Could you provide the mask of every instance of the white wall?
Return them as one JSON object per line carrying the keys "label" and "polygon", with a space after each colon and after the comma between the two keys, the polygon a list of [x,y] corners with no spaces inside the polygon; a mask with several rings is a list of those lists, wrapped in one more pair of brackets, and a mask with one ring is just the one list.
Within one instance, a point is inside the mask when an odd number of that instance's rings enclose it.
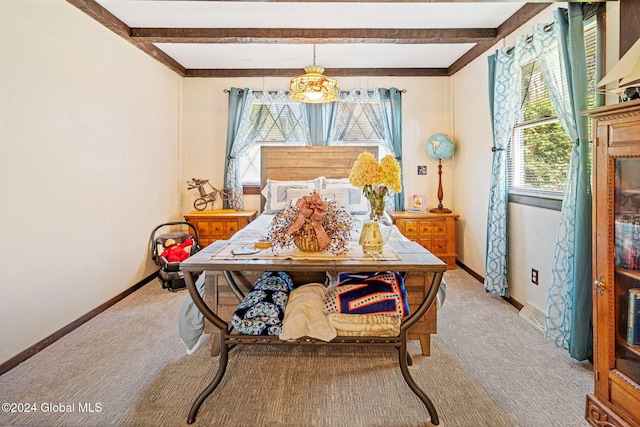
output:
{"label": "white wall", "polygon": [[488,73],[486,55],[468,65],[452,77],[452,85],[454,120],[454,128],[453,135],[456,146],[454,157],[454,175],[455,185],[453,189],[457,212],[460,216],[457,226],[457,243],[458,259],[475,272],[484,275],[487,212],[492,156],[491,148],[492,144],[490,115],[488,108],[488,94],[487,85]]}
{"label": "white wall", "polygon": [[[606,2],[606,18],[605,22],[606,30],[605,74],[617,63],[620,57],[620,48],[619,44],[620,36],[620,30],[619,26],[620,18],[620,6],[619,2]],[[618,102],[618,96],[607,95],[605,98],[605,104],[610,104]],[[616,85],[612,84],[608,87],[616,87]]]}
{"label": "white wall", "polygon": [[179,217],[179,95],[181,80],[177,75],[66,2],[45,0],[3,0],[0,4],[0,50],[2,57],[0,71],[0,192],[0,221],[2,228],[0,299],[0,364],[112,298],[154,271],[147,249],[150,233],[156,225]]}
{"label": "white wall", "polygon": [[[455,184],[454,188],[457,210],[461,217],[458,228],[459,260],[481,276],[485,274],[486,223],[492,161],[492,134],[487,87],[488,75],[488,57],[500,46],[514,46],[517,37],[522,34],[531,34],[534,24],[553,22],[553,10],[564,4],[555,3],[493,48],[453,76],[454,131],[457,144],[455,167]],[[509,295],[521,304],[530,303],[545,311],[550,281],[555,239],[559,220],[560,212],[517,204],[509,203]],[[537,269],[539,273],[539,286],[531,283],[531,268]]]}
{"label": "white wall", "polygon": [[[451,133],[450,78],[438,77],[427,78],[423,77],[344,77],[338,79],[341,90],[364,88],[393,87],[407,90],[402,96],[403,112],[403,151],[404,185],[407,207],[412,194],[427,194],[429,207],[437,206],[437,189],[438,183],[437,162],[426,155],[425,142],[432,134],[440,132]],[[184,80],[184,166],[183,181],[191,177],[208,178],[215,188],[223,188],[224,155],[226,143],[228,94],[223,91],[232,87],[247,87],[253,90],[275,90],[288,88],[290,78],[242,78],[228,79],[216,78],[204,79],[189,78]],[[452,161],[443,161],[444,205],[455,209]],[[183,214],[193,210],[194,195],[188,193],[184,183],[182,203]],[[245,196],[245,208],[259,210],[259,196]],[[428,175],[417,176],[417,165],[428,165]],[[222,203],[218,201],[215,207],[220,208]]]}

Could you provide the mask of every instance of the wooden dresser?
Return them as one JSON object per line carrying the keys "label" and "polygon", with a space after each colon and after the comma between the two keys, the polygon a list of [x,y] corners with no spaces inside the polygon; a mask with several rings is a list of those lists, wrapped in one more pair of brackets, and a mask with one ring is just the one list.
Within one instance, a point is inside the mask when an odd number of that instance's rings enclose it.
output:
{"label": "wooden dresser", "polygon": [[632,101],[590,110],[587,114],[593,121],[594,137],[593,160],[593,295],[594,392],[588,395],[586,401],[586,418],[592,426],[640,427],[640,332],[632,333],[633,328],[640,328],[640,310],[632,308],[638,301],[635,296],[640,290],[640,101]]}
{"label": "wooden dresser", "polygon": [[212,210],[194,211],[184,216],[185,220],[195,226],[198,230],[200,242],[200,246],[204,247],[218,240],[223,240],[228,239],[239,230],[243,228],[256,217],[256,211],[238,211],[231,209],[225,209],[223,210]]}
{"label": "wooden dresser", "polygon": [[417,242],[442,260],[446,262],[448,269],[455,269],[455,265],[457,256],[456,247],[456,222],[459,217],[459,215],[453,213],[439,214],[428,212],[391,211],[389,213],[395,224],[403,235],[409,239]]}

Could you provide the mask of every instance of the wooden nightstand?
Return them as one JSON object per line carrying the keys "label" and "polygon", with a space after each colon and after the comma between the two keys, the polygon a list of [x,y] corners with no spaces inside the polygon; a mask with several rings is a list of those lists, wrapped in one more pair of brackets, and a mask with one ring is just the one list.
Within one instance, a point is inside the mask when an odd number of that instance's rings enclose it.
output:
{"label": "wooden nightstand", "polygon": [[448,269],[455,269],[455,264],[457,256],[456,249],[456,239],[455,234],[456,222],[460,215],[452,213],[440,214],[425,212],[391,211],[389,213],[395,224],[403,235],[409,239],[417,242],[442,260],[446,262]]}
{"label": "wooden nightstand", "polygon": [[231,209],[226,209],[222,210],[212,210],[194,211],[184,216],[185,220],[195,226],[199,234],[200,246],[204,247],[218,240],[223,240],[228,239],[239,230],[243,228],[256,217],[256,211],[238,211]]}

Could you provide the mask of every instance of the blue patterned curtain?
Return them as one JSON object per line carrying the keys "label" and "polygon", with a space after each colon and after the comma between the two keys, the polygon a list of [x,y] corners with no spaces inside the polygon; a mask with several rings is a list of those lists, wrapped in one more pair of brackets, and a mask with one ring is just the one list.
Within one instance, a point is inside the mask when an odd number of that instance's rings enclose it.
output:
{"label": "blue patterned curtain", "polygon": [[[224,183],[227,188],[234,188],[234,199],[238,200],[240,207],[243,207],[242,189],[240,184],[240,193],[236,184],[234,175],[237,168],[237,163],[232,161],[231,154],[234,148],[234,144],[248,100],[251,91],[247,88],[241,89],[232,87],[229,92],[228,111],[228,123],[227,138],[225,156]],[[223,208],[229,208],[227,200],[223,202]],[[235,166],[231,168],[232,163]]]}
{"label": "blue patterned curtain", "polygon": [[508,194],[507,147],[510,140],[514,124],[516,109],[515,98],[516,92],[514,88],[520,73],[520,67],[515,66],[513,51],[503,48],[497,50],[495,54],[489,57],[489,96],[493,135],[493,160],[487,224],[486,269],[484,284],[485,290],[490,293],[501,296],[508,296]]}
{"label": "blue patterned curtain", "polygon": [[309,126],[309,143],[313,146],[325,146],[329,144],[329,137],[333,124],[337,102],[331,102],[318,104],[310,103],[306,104],[307,114]]}
{"label": "blue patterned curtain", "polygon": [[[270,92],[266,90],[261,92],[254,92],[249,89],[244,89],[241,94],[232,89],[230,93],[228,134],[226,151],[227,155],[225,173],[225,186],[232,189],[235,198],[239,203],[239,208],[243,209],[242,184],[239,167],[239,156],[252,146],[263,128],[264,121],[271,117],[276,117],[283,131],[287,136],[287,141],[308,141],[308,114],[300,114],[287,106],[292,102],[284,91]],[[261,108],[254,112],[253,108],[256,103],[261,104]]]}
{"label": "blue patterned curtain", "polygon": [[[383,103],[383,110],[385,119],[384,123],[388,137],[387,142],[387,149],[393,153],[402,170],[402,150],[403,146],[402,139],[402,91],[392,87],[388,89],[377,89],[380,93],[380,97]],[[395,194],[395,209],[400,210],[404,210],[404,190],[399,193]]]}
{"label": "blue patterned curtain", "polygon": [[[545,337],[552,337],[558,347],[568,347],[570,356],[578,360],[584,360],[592,356],[592,325],[591,321],[592,301],[591,282],[592,252],[591,237],[592,233],[591,222],[590,151],[587,118],[579,113],[587,108],[587,73],[582,6],[578,3],[569,3],[569,9],[559,9],[555,11],[555,25],[548,27],[537,26],[534,35],[534,42],[545,81],[556,113],[564,130],[574,142],[571,155],[555,250],[545,323]],[[561,65],[554,70],[548,66],[548,62],[559,60]]]}

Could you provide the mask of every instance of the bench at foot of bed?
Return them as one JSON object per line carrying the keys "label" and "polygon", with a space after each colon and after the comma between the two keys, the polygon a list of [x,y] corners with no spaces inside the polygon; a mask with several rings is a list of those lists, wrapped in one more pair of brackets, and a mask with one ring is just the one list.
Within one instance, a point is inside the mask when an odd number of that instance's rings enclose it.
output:
{"label": "bench at foot of bed", "polygon": [[[207,272],[205,284],[205,301],[211,308],[215,307],[216,312],[224,321],[229,321],[240,302],[229,286],[222,272]],[[420,341],[422,355],[430,356],[430,335],[437,333],[437,310],[435,301],[421,320],[408,330],[407,339]],[[431,284],[433,273],[413,273],[406,276],[404,284],[407,292],[409,305],[411,312],[417,309],[424,298]],[[254,283],[260,276],[262,272],[233,272],[235,282],[245,295],[250,291]],[[290,273],[295,284],[299,284],[315,282],[324,282],[325,277],[324,273],[304,272]],[[217,356],[220,352],[220,332],[211,322],[205,321],[205,333],[211,334],[211,349],[212,355]]]}

